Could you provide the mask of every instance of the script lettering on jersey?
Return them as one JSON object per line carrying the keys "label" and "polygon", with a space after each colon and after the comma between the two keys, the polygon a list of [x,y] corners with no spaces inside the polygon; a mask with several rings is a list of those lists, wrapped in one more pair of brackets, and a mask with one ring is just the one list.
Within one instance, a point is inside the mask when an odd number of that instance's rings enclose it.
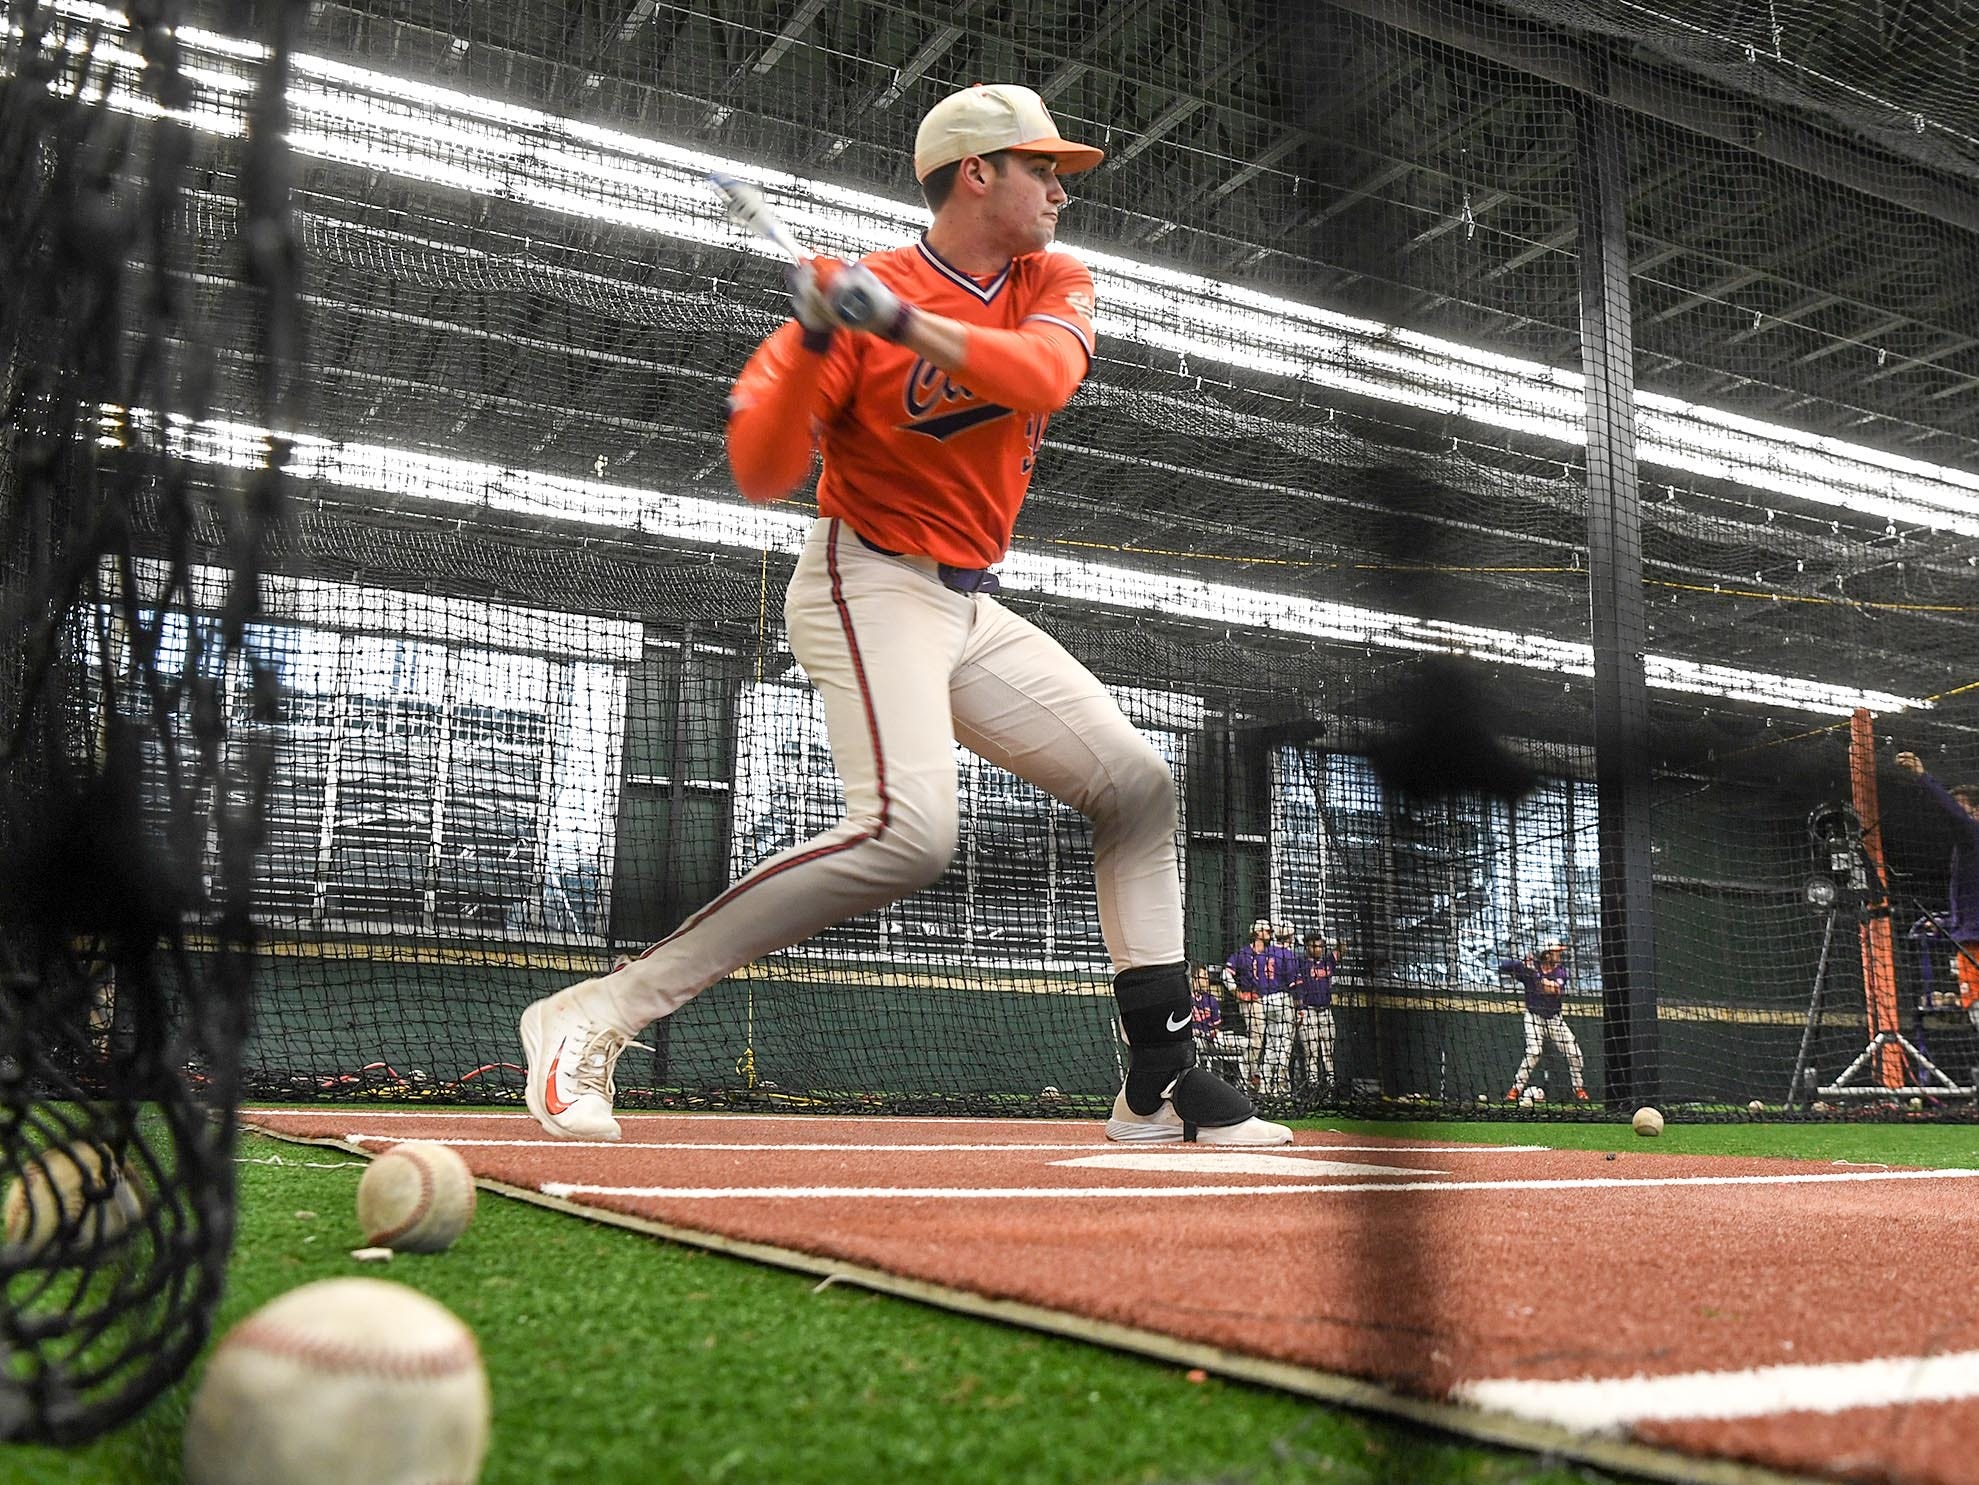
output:
{"label": "script lettering on jersey", "polygon": [[1044,413],[1033,412],[1026,415],[1025,426],[1025,440],[1028,451],[1020,462],[1020,471],[1028,476],[1035,466],[1037,452],[1041,446],[1048,417]]}
{"label": "script lettering on jersey", "polygon": [[970,428],[1010,415],[1013,410],[998,404],[977,401],[974,393],[955,384],[944,371],[923,359],[918,359],[905,382],[904,399],[909,421],[899,426],[902,431],[922,434],[943,441]]}

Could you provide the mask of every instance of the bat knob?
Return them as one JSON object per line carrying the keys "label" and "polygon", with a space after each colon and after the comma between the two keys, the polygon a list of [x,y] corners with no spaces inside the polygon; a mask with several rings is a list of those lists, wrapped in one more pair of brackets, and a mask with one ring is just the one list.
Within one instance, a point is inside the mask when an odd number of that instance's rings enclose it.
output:
{"label": "bat knob", "polygon": [[862,265],[855,265],[839,275],[828,296],[832,316],[844,327],[870,332],[890,340],[899,340],[912,309]]}
{"label": "bat knob", "polygon": [[831,303],[834,314],[847,328],[868,329],[876,317],[878,308],[874,296],[861,284],[848,284],[840,288],[833,294]]}

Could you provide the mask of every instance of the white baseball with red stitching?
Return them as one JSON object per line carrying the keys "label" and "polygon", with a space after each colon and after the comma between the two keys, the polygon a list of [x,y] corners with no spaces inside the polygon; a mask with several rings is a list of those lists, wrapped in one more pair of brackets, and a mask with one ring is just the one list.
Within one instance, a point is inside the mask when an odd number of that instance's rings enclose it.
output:
{"label": "white baseball with red stitching", "polygon": [[475,1211],[476,1191],[470,1170],[460,1156],[448,1146],[430,1141],[407,1141],[376,1157],[359,1183],[356,1202],[358,1220],[367,1244],[407,1252],[436,1253],[450,1246],[467,1227]]}
{"label": "white baseball with red stitching", "polygon": [[478,1477],[488,1441],[491,1398],[474,1334],[444,1306],[399,1283],[366,1278],[339,1278],[305,1285],[275,1299],[235,1326],[216,1347],[187,1417],[184,1448],[187,1485],[471,1485]]}

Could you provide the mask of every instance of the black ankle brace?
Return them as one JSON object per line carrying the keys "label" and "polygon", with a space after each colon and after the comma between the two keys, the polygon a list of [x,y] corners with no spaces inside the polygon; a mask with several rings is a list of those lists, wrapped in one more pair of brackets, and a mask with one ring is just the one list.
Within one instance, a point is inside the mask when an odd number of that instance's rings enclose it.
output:
{"label": "black ankle brace", "polygon": [[1185,962],[1169,965],[1147,966],[1123,971],[1114,977],[1114,992],[1124,1033],[1130,1046],[1139,1049],[1191,1041],[1192,1005]]}
{"label": "black ankle brace", "polygon": [[1129,1046],[1129,1065],[1125,1090],[1129,1109],[1144,1116],[1157,1110],[1169,1085],[1196,1062],[1192,1033],[1192,1000],[1189,992],[1186,963],[1139,967],[1115,975],[1114,990],[1122,1027]]}

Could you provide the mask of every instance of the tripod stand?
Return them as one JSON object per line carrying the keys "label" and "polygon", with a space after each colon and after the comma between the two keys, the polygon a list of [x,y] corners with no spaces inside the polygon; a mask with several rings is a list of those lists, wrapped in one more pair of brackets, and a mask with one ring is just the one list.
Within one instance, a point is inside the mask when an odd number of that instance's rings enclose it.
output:
{"label": "tripod stand", "polygon": [[[1810,819],[1810,831],[1827,854],[1831,871],[1843,874],[1838,881],[1811,877],[1806,891],[1810,903],[1827,908],[1823,939],[1804,1027],[1785,1104],[1789,1109],[1813,1080],[1805,1065],[1821,1011],[1826,977],[1831,958],[1835,926],[1844,904],[1844,884],[1860,915],[1889,914],[1888,897],[1878,864],[1863,847],[1852,809],[1817,809]],[[1860,1054],[1829,1084],[1811,1090],[1823,1098],[1860,1099],[1903,1097],[1974,1098],[1976,1087],[1960,1086],[1896,1028],[1878,1028]],[[1915,1082],[1895,1088],[1880,1082],[1853,1082],[1869,1071],[1889,1046],[1899,1049],[1915,1070]],[[1941,929],[1927,909],[1925,916]]]}
{"label": "tripod stand", "polygon": [[1801,1093],[1808,1055],[1820,1014],[1825,980],[1831,952],[1836,922],[1840,912],[1839,901],[1832,901],[1827,908],[1821,948],[1804,1026],[1783,1107],[1791,1109]]}

